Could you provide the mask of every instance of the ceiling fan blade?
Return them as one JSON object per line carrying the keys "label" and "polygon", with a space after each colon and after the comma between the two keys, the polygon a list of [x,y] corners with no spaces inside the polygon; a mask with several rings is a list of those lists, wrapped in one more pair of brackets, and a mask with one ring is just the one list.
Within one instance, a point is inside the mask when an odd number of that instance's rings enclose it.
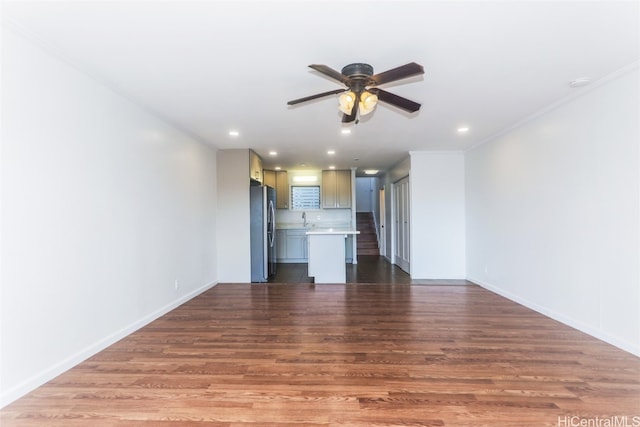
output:
{"label": "ceiling fan blade", "polygon": [[368,90],[378,96],[378,100],[395,106],[409,112],[415,112],[419,110],[421,106],[421,104],[415,102],[405,98],[383,90],[378,88],[372,88]]}
{"label": "ceiling fan blade", "polygon": [[369,78],[374,81],[376,85],[380,85],[386,83],[410,77],[415,75],[424,74],[424,70],[422,66],[414,62],[413,62],[397,67],[374,75]]}
{"label": "ceiling fan blade", "polygon": [[344,84],[348,84],[348,77],[337,71],[325,65],[317,64],[313,64],[308,66],[309,67],[338,81]]}
{"label": "ceiling fan blade", "polygon": [[325,92],[314,95],[309,96],[293,100],[287,102],[288,105],[293,105],[304,102],[323,97],[340,93],[345,91],[348,89],[336,89],[334,90]]}

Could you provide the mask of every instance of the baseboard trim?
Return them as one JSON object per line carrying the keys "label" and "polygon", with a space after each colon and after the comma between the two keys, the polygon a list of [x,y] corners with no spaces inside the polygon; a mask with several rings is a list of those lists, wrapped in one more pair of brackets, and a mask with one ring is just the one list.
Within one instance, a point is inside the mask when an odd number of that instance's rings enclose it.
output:
{"label": "baseboard trim", "polygon": [[442,274],[444,275],[428,275],[425,277],[416,277],[412,276],[411,279],[417,281],[423,280],[425,281],[429,280],[430,281],[442,281],[444,284],[448,281],[460,281],[460,284],[468,285],[470,283],[461,283],[467,281],[466,276],[462,275],[458,275],[454,274],[450,275]]}
{"label": "baseboard trim", "polygon": [[23,396],[94,355],[174,309],[218,284],[218,281],[207,284],[177,299],[106,337],[89,346],[48,368],[36,374],[19,384],[7,390],[3,390],[0,394],[0,409],[1,409]]}
{"label": "baseboard trim", "polygon": [[635,344],[621,339],[597,328],[592,327],[565,315],[518,296],[492,284],[473,278],[467,278],[467,280],[497,294],[537,312],[566,325],[580,331],[632,354],[636,356],[640,357],[640,345]]}

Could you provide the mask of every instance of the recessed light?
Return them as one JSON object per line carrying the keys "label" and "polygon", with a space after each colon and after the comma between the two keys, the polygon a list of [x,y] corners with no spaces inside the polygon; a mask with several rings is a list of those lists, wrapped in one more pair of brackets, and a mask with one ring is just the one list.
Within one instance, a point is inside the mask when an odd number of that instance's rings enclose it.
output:
{"label": "recessed light", "polygon": [[269,155],[272,156],[276,156],[277,154],[277,152],[275,151],[269,151]]}
{"label": "recessed light", "polygon": [[232,130],[228,132],[229,136],[234,136],[232,137],[239,136],[239,132],[235,130]]}
{"label": "recessed light", "polygon": [[336,168],[335,167],[334,165],[330,165],[332,166],[328,166],[330,167],[328,168],[332,170]]}
{"label": "recessed light", "polygon": [[368,169],[364,170],[364,173],[368,175],[374,175],[378,173],[380,171],[373,169]]}
{"label": "recessed light", "polygon": [[469,127],[464,126],[457,128],[458,133],[465,133],[469,131]]}
{"label": "recessed light", "polygon": [[335,154],[335,150],[328,150],[327,153],[329,155],[333,155]]}
{"label": "recessed light", "polygon": [[276,170],[281,170],[281,167],[280,166],[276,166],[275,169]]}
{"label": "recessed light", "polygon": [[568,83],[569,87],[574,88],[582,87],[587,85],[591,82],[591,78],[587,77],[580,77]]}
{"label": "recessed light", "polygon": [[343,129],[342,128],[341,133],[345,135],[350,134],[351,134],[351,129]]}

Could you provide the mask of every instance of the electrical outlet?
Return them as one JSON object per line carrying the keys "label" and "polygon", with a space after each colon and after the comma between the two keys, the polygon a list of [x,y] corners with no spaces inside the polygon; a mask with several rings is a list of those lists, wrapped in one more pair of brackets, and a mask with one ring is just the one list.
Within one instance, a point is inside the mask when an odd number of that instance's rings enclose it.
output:
{"label": "electrical outlet", "polygon": [[178,290],[179,288],[179,283],[178,279],[176,279],[174,285],[175,290]]}

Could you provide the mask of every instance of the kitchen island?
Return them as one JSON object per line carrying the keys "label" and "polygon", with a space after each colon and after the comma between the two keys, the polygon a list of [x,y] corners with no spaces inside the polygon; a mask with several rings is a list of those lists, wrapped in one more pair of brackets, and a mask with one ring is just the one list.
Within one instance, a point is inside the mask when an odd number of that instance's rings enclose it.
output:
{"label": "kitchen island", "polygon": [[345,246],[345,241],[348,235],[356,235],[361,232],[351,229],[331,228],[315,229],[306,232],[308,239],[308,277],[314,277],[314,283],[346,283]]}

